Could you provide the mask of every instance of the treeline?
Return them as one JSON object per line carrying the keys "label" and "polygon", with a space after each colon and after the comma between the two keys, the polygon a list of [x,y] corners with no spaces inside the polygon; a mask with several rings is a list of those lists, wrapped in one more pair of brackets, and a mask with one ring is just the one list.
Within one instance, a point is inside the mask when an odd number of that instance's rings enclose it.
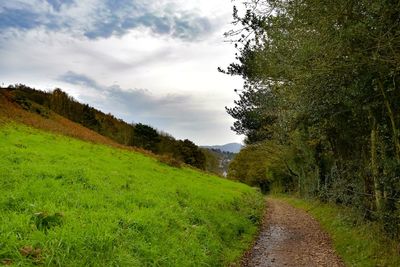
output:
{"label": "treeline", "polygon": [[381,221],[388,233],[396,237],[400,235],[400,78],[400,6],[398,1],[346,0],[326,1],[304,0],[246,0],[246,14],[242,14],[234,7],[234,24],[238,27],[225,34],[235,42],[238,50],[237,61],[221,72],[245,78],[245,86],[240,92],[240,98],[233,108],[227,108],[227,112],[236,119],[232,130],[247,136],[247,145],[233,161],[230,166],[229,177],[253,185],[259,185],[265,192],[270,190],[292,192],[354,207],[364,218]]}
{"label": "treeline", "polygon": [[229,165],[236,155],[236,153],[229,152],[227,151],[223,151],[219,149],[212,148],[208,150],[210,151],[210,152],[215,154],[215,155],[219,160],[219,173],[225,175],[223,176],[227,176]]}
{"label": "treeline", "polygon": [[46,92],[38,90],[22,85],[16,85],[1,89],[10,91],[13,96],[15,102],[19,104],[25,109],[35,112],[43,116],[48,116],[50,110],[68,119],[84,126],[123,145],[136,147],[145,149],[159,155],[163,155],[162,159],[168,163],[179,166],[179,161],[203,170],[217,172],[218,166],[218,161],[213,154],[196,146],[193,142],[187,139],[183,140],[177,140],[170,135],[158,131],[152,127],[141,123],[135,124],[126,122],[117,118],[110,114],[106,114],[86,104],[80,103],[66,93],[59,89],[56,89],[52,92]]}

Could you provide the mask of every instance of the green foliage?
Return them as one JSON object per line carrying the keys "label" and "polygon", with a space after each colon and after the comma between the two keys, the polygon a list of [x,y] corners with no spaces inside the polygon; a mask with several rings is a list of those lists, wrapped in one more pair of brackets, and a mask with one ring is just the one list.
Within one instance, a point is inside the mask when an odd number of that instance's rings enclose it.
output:
{"label": "green foliage", "polygon": [[246,142],[248,144],[252,144],[272,137],[272,132],[270,128],[275,123],[277,116],[269,109],[273,109],[274,96],[269,90],[261,90],[256,86],[252,86],[248,83],[245,83],[244,90],[239,100],[235,101],[235,107],[231,108],[226,108],[227,112],[236,120],[233,125],[232,130],[247,137]]}
{"label": "green foliage", "polygon": [[356,207],[366,219],[380,221],[392,237],[400,238],[399,200],[400,196],[400,92],[399,88],[400,80],[400,5],[392,1],[349,0],[327,1],[301,0],[267,0],[263,1],[247,0],[245,6],[247,11],[243,14],[234,8],[234,24],[238,27],[226,35],[236,39],[237,62],[230,65],[224,72],[231,75],[240,75],[245,79],[245,85],[235,107],[226,109],[236,120],[233,128],[237,133],[245,134],[251,147],[238,156],[244,163],[233,162],[231,177],[253,184],[270,183],[273,190],[296,191],[302,196],[313,196],[324,200]]}
{"label": "green foliage", "polygon": [[153,152],[157,152],[157,146],[160,141],[160,139],[159,135],[155,129],[147,125],[146,125],[139,123],[135,125],[134,129],[133,140],[132,144],[135,146],[145,148],[143,149],[149,150]]}
{"label": "green foliage", "polygon": [[46,231],[51,228],[58,226],[61,226],[63,222],[63,217],[64,217],[62,213],[55,213],[52,215],[50,215],[45,212],[39,212],[34,214],[31,218],[31,220],[34,224],[38,230],[42,230]]}
{"label": "green foliage", "polygon": [[238,259],[250,244],[257,231],[257,226],[262,212],[263,198],[257,191],[247,186],[222,179],[187,168],[172,168],[150,157],[134,152],[88,143],[14,124],[0,127],[0,262],[17,266],[34,266],[38,264],[49,266],[226,266]]}
{"label": "green foliage", "polygon": [[[84,126],[123,145],[139,147],[160,155],[173,155],[175,159],[203,170],[205,170],[207,165],[206,158],[203,152],[192,142],[188,140],[176,140],[171,136],[164,133],[160,133],[152,127],[141,123],[135,124],[129,124],[122,120],[116,118],[110,114],[106,114],[89,106],[90,105],[80,103],[59,88],[50,93],[36,90],[20,84],[6,88],[0,88],[0,90],[6,90],[12,92],[14,97],[14,101],[24,109],[47,118],[49,117],[50,110],[66,118]],[[214,159],[208,156],[208,159],[212,160]]]}
{"label": "green foliage", "polygon": [[205,157],[205,169],[206,171],[221,175],[223,174],[223,171],[220,166],[221,162],[223,159],[219,154],[211,150],[202,148],[201,150]]}
{"label": "green foliage", "polygon": [[291,179],[287,169],[283,158],[284,152],[282,147],[272,142],[265,142],[252,145],[248,145],[242,149],[238,155],[233,159],[229,166],[228,173],[228,179],[237,180],[250,185],[260,187],[263,192],[267,192],[270,191],[271,184],[275,184],[275,186],[283,181]]}
{"label": "green foliage", "polygon": [[176,157],[177,157],[185,163],[191,165],[200,169],[205,169],[206,159],[205,155],[204,154],[201,149],[194,144],[194,143],[187,139],[186,139],[182,141],[180,140],[177,145],[177,152]]}

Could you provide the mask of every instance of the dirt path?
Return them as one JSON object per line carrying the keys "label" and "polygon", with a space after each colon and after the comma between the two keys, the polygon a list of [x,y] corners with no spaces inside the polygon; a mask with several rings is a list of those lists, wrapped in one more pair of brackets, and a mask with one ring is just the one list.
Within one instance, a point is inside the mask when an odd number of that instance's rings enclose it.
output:
{"label": "dirt path", "polygon": [[265,215],[263,225],[259,236],[252,250],[248,252],[243,261],[242,266],[278,267],[279,266],[305,266],[309,267],[316,266],[338,267],[345,266],[332,248],[329,236],[321,230],[319,223],[304,211],[295,208],[282,201],[271,199],[267,199],[267,214]]}

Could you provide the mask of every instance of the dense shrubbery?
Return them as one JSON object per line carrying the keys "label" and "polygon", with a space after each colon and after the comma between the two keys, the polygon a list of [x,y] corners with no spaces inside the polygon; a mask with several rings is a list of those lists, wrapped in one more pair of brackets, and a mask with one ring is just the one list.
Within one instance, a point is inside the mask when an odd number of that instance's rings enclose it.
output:
{"label": "dense shrubbery", "polygon": [[233,129],[237,132],[246,135],[248,147],[241,152],[230,168],[230,177],[252,184],[298,193],[303,196],[316,196],[323,200],[350,205],[356,209],[366,218],[382,221],[388,233],[398,237],[400,233],[400,87],[400,7],[397,2],[390,1],[348,0],[329,1],[297,0],[284,1],[266,0],[261,1],[247,0],[247,12],[242,16],[235,7],[234,14],[235,24],[242,27],[226,34],[239,40],[235,40],[239,51],[237,58],[238,62],[230,65],[225,73],[242,76],[246,82],[236,106],[227,110],[236,120]]}
{"label": "dense shrubbery", "polygon": [[[110,114],[106,114],[86,104],[82,104],[75,100],[60,89],[57,89],[52,92],[45,92],[33,89],[23,85],[15,85],[1,90],[8,90],[12,95],[15,102],[25,109],[39,114],[47,118],[50,110],[55,112],[65,117],[107,137],[123,145],[139,147],[160,155],[169,155],[160,157],[170,162],[175,162],[173,165],[179,165],[176,161],[180,161],[200,169],[210,171],[215,171],[215,161],[218,161],[214,155],[205,155],[205,151],[201,149],[189,140],[177,140],[170,135],[161,133],[152,127],[141,123],[135,124],[130,124],[116,118]],[[167,159],[171,157],[175,159]]]}

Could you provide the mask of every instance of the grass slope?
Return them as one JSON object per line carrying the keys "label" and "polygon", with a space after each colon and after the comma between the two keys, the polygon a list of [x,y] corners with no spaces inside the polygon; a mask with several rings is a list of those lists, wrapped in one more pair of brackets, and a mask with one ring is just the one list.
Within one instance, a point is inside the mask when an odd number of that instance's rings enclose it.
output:
{"label": "grass slope", "polygon": [[26,266],[41,264],[53,266],[223,266],[237,260],[250,243],[257,230],[257,225],[261,212],[263,200],[259,193],[248,187],[189,169],[176,169],[158,162],[154,159],[138,153],[85,142],[63,136],[47,133],[14,123],[0,126],[0,262],[17,266]]}
{"label": "grass slope", "polygon": [[336,206],[331,204],[326,204],[316,201],[300,199],[281,195],[278,195],[273,197],[283,200],[296,207],[307,211],[320,222],[321,226],[331,235],[335,248],[346,264],[348,266],[372,267],[377,266],[400,266],[399,244],[385,237],[377,225],[373,223],[362,222],[358,222],[354,215],[353,216],[348,208]]}

